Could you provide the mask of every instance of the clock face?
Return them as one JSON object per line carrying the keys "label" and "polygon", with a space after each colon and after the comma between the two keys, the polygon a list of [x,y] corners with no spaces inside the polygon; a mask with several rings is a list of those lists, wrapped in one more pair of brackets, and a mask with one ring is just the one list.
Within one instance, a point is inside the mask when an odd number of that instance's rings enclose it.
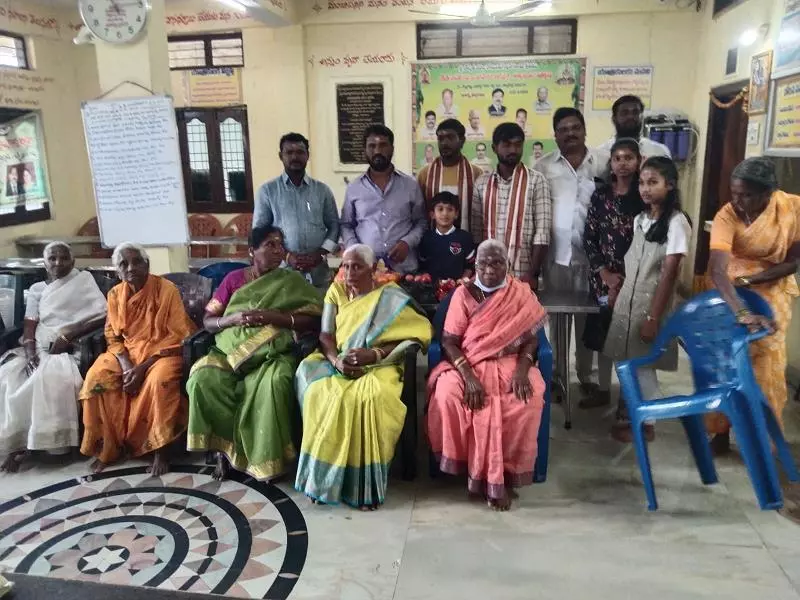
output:
{"label": "clock face", "polygon": [[127,43],[132,41],[140,35],[145,28],[148,10],[147,0],[79,0],[79,9],[82,19],[91,32],[98,38],[109,43]]}

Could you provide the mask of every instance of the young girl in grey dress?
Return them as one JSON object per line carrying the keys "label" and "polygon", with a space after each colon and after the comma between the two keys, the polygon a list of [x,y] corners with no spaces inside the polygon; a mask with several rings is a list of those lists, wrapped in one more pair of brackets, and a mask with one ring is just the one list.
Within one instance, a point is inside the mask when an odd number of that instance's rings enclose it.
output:
{"label": "young girl in grey dress", "polygon": [[[681,208],[678,186],[678,173],[675,164],[666,157],[652,157],[644,163],[640,172],[639,192],[647,208],[634,219],[634,235],[632,244],[625,256],[625,280],[613,308],[613,316],[603,353],[616,361],[642,356],[648,353],[662,323],[671,312],[676,293],[676,283],[691,236],[691,224]],[[677,370],[677,346],[674,342],[664,355],[652,367],[639,369],[639,379],[644,400],[661,397],[655,370]],[[630,426],[625,409],[624,401],[620,398],[616,422],[612,428],[612,437],[622,442],[630,442],[632,438]],[[648,442],[655,438],[653,425],[645,425]]]}

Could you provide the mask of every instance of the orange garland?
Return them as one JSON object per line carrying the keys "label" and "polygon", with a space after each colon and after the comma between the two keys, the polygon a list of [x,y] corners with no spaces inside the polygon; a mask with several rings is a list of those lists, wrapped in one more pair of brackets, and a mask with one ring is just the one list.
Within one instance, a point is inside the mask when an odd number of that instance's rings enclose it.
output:
{"label": "orange garland", "polygon": [[739,102],[743,102],[743,109],[746,113],[748,109],[748,88],[744,87],[733,99],[728,102],[721,102],[714,94],[711,90],[709,94],[712,104],[718,108],[725,110],[730,108]]}

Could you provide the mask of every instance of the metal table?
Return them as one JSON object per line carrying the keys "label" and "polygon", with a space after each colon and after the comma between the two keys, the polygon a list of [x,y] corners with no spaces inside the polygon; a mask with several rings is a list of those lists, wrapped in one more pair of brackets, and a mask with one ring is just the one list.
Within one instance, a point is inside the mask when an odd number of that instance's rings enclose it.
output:
{"label": "metal table", "polygon": [[572,411],[570,389],[569,364],[570,338],[570,318],[575,314],[581,314],[600,313],[600,308],[587,292],[576,292],[549,290],[545,290],[538,296],[540,302],[554,321],[555,337],[551,342],[554,352],[554,364],[552,385],[554,390],[558,389],[563,400],[565,419],[565,429],[572,429]]}

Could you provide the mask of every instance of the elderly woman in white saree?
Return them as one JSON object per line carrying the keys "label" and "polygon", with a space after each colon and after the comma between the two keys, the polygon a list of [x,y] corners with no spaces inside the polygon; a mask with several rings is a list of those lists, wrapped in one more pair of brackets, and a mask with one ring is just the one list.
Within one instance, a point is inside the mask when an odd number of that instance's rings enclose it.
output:
{"label": "elderly woman in white saree", "polygon": [[0,470],[14,473],[27,451],[47,451],[54,454],[61,454],[78,445],[78,394],[83,382],[76,360],[71,353],[73,340],[102,325],[106,312],[106,300],[90,273],[76,271],[70,247],[66,243],[54,242],[45,247],[44,256],[49,281],[34,284],[29,290],[24,323],[22,347],[11,350],[0,358],[0,452],[8,455]]}

